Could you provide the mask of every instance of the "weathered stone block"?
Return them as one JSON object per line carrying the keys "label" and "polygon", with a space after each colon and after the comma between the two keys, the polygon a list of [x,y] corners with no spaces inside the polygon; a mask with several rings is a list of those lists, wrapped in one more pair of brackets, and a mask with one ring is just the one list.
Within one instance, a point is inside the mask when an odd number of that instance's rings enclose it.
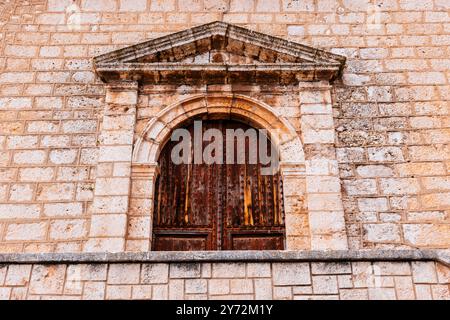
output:
{"label": "weathered stone block", "polygon": [[374,179],[356,179],[352,180],[344,180],[343,182],[344,188],[347,194],[351,196],[354,195],[366,195],[377,194],[377,187],[376,180]]}
{"label": "weathered stone block", "polygon": [[341,194],[311,194],[309,195],[308,196],[308,209],[310,210],[323,211],[334,211],[338,210],[342,208],[342,201],[340,195]]}
{"label": "weathered stone block", "polygon": [[128,195],[130,190],[130,178],[97,178],[95,188],[95,195],[103,196],[116,195]]}
{"label": "weathered stone block", "polygon": [[44,205],[44,215],[48,217],[77,217],[82,215],[83,213],[83,204],[80,202],[75,202],[73,203],[58,203],[48,204]]}
{"label": "weathered stone block", "polygon": [[66,265],[34,265],[33,267],[30,284],[29,291],[30,294],[60,294],[63,292],[64,278],[65,280]]}
{"label": "weathered stone block", "polygon": [[415,298],[415,293],[413,283],[411,277],[407,276],[409,277],[395,277],[395,285],[397,297],[400,300],[414,300]]}
{"label": "weathered stone block", "polygon": [[103,300],[105,297],[105,290],[106,286],[104,282],[85,282],[84,287],[82,299],[85,300]]}
{"label": "weathered stone block", "polygon": [[338,275],[338,284],[339,288],[345,288],[343,289],[349,288],[353,288],[353,284],[352,275]]}
{"label": "weathered stone block", "polygon": [[154,300],[167,300],[168,296],[168,285],[154,285],[153,287],[152,296]]}
{"label": "weathered stone block", "polygon": [[357,201],[359,210],[364,211],[374,211],[372,212],[387,211],[388,209],[388,205],[387,198],[359,198]]}
{"label": "weathered stone block", "polygon": [[125,236],[127,223],[127,216],[123,214],[108,214],[104,215],[92,215],[91,221],[90,236],[97,237],[121,237]]}
{"label": "weathered stone block", "polygon": [[128,208],[128,197],[124,196],[118,196],[102,197],[96,196],[93,202],[92,208],[93,212],[100,214],[119,213],[126,213]]}
{"label": "weathered stone block", "polygon": [[147,4],[147,0],[120,0],[120,4],[119,11],[130,12],[141,12],[146,10]]}
{"label": "weathered stone block", "polygon": [[382,165],[369,165],[365,166],[358,166],[357,168],[357,172],[360,176],[364,178],[381,177],[389,177],[393,175],[393,171],[390,167]]}
{"label": "weathered stone block", "polygon": [[207,291],[207,280],[203,279],[188,279],[186,280],[185,281],[185,293],[188,294],[195,294],[206,293]]}
{"label": "weathered stone block", "polygon": [[363,228],[365,233],[365,238],[370,241],[375,242],[392,241],[397,242],[401,240],[400,233],[400,229],[397,224],[389,223],[385,223],[381,224],[364,224]]}
{"label": "weathered stone block", "polygon": [[199,278],[201,275],[201,265],[197,263],[172,263],[174,264],[170,264],[170,278]]}
{"label": "weathered stone block", "polygon": [[65,133],[82,133],[95,132],[97,127],[97,121],[93,120],[67,120],[69,121],[64,121],[62,125],[62,131]]}
{"label": "weathered stone block", "polygon": [[4,287],[5,288],[0,288],[0,300],[9,300],[11,295],[12,288]]}
{"label": "weathered stone block", "polygon": [[337,278],[336,276],[313,276],[312,278],[313,290],[314,294],[336,294],[338,293],[338,289]]}
{"label": "weathered stone block", "polygon": [[154,264],[143,264],[142,266],[141,277],[141,283],[144,284],[163,284],[168,282],[168,276],[169,264],[156,263]]}
{"label": "weathered stone block", "polygon": [[306,179],[306,181],[307,191],[311,193],[336,193],[340,192],[341,188],[341,186],[340,181],[338,177],[316,176],[310,177],[309,175]]}
{"label": "weathered stone block", "polygon": [[23,241],[37,240],[45,240],[48,226],[46,222],[39,223],[24,223],[10,224],[7,228],[5,238],[7,240],[12,240],[18,241],[25,240]]}
{"label": "weathered stone block", "polygon": [[37,147],[38,136],[8,136],[6,140],[8,150],[9,149],[28,149],[32,148]]}
{"label": "weathered stone block", "polygon": [[351,265],[350,263],[342,262],[315,262],[311,263],[312,274],[321,274],[319,275],[326,274],[351,274]]}
{"label": "weathered stone block", "polygon": [[424,285],[418,284],[414,286],[416,294],[417,299],[420,300],[430,300],[434,299],[432,297],[431,289],[430,285]]}
{"label": "weathered stone block", "polygon": [[171,279],[169,283],[169,294],[168,292],[169,299],[174,300],[180,300],[184,299],[184,280],[180,279],[181,280],[175,280]]}
{"label": "weathered stone block", "polygon": [[311,284],[310,268],[308,263],[273,263],[272,266],[273,281],[274,285],[304,285]]}
{"label": "weathered stone block", "polygon": [[265,263],[261,262],[259,263],[248,263],[247,266],[247,277],[253,277],[257,278],[270,277],[271,275],[271,267],[270,263]]}
{"label": "weathered stone block", "polygon": [[275,286],[274,288],[273,286],[273,299],[276,300],[291,300],[293,296],[292,291],[292,286],[280,287]]}
{"label": "weathered stone block", "polygon": [[28,181],[39,182],[52,180],[52,178],[54,174],[54,169],[50,167],[39,167],[35,168],[23,168],[19,170],[19,180],[22,181]]}
{"label": "weathered stone block", "polygon": [[229,294],[230,292],[230,280],[226,279],[210,279],[209,282],[208,290],[209,294],[214,295],[222,295]]}
{"label": "weathered stone block", "polygon": [[42,201],[57,201],[72,200],[75,192],[75,183],[53,183],[51,184],[42,184],[38,186],[37,191],[36,199]]}
{"label": "weathered stone block", "polygon": [[128,285],[108,285],[106,288],[106,299],[109,300],[120,300],[131,299],[131,296],[132,286]]}
{"label": "weathered stone block", "polygon": [[[30,280],[32,266],[30,265],[10,265],[8,268],[8,272],[6,276],[5,285],[8,286],[24,286],[28,284]],[[5,271],[6,273],[6,269],[5,267]]]}
{"label": "weathered stone block", "polygon": [[414,283],[437,283],[437,278],[435,264],[434,262],[424,262],[419,261],[415,262],[412,262],[412,269],[413,279]]}
{"label": "weathered stone block", "polygon": [[282,3],[282,7],[283,11],[292,12],[314,11],[314,1],[310,0],[305,1],[287,0],[283,0]]}
{"label": "weathered stone block", "polygon": [[374,262],[373,265],[376,268],[374,269],[377,273],[379,269],[380,276],[381,275],[391,275],[402,276],[411,275],[411,271],[410,264],[407,262]]}
{"label": "weathered stone block", "polygon": [[61,149],[57,150],[54,150],[50,152],[49,157],[50,161],[54,164],[73,164],[77,158],[78,150],[74,149]]}
{"label": "weathered stone block", "polygon": [[128,144],[132,144],[133,138],[133,132],[129,131],[107,131],[105,132],[101,132],[100,136],[99,137],[99,142],[103,145],[113,145]]}
{"label": "weathered stone block", "polygon": [[325,234],[319,234],[321,233],[311,235],[311,250],[348,250],[348,243],[347,236],[344,230],[340,230],[342,231]]}
{"label": "weathered stone block", "polygon": [[230,285],[231,293],[234,294],[250,294],[254,292],[253,283],[253,281],[249,279],[231,279],[230,281]]}
{"label": "weathered stone block", "polygon": [[392,195],[416,194],[420,189],[419,183],[417,179],[413,178],[405,178],[401,179],[391,178],[384,178],[380,180],[380,187],[383,194]]}
{"label": "weathered stone block", "polygon": [[125,264],[119,263],[121,264],[112,264],[109,266],[108,279],[107,284],[138,284],[140,280],[140,264]]}
{"label": "weathered stone block", "polygon": [[123,91],[119,92],[111,91],[107,91],[105,102],[108,103],[123,105],[135,105],[137,102],[137,92],[129,91]]}
{"label": "weathered stone block", "polygon": [[423,246],[441,246],[446,244],[449,235],[450,227],[446,224],[431,224],[405,224],[402,226],[404,235],[406,241],[414,245]]}
{"label": "weathered stone block", "polygon": [[98,161],[103,162],[113,162],[124,161],[126,162],[131,161],[132,150],[132,146],[101,146],[99,152],[99,157]]}
{"label": "weathered stone block", "polygon": [[271,300],[272,298],[272,292],[273,288],[272,287],[271,280],[269,279],[255,279],[254,281],[255,295],[255,299],[260,300]]}
{"label": "weathered stone block", "polygon": [[431,288],[432,295],[434,300],[448,300],[450,295],[450,290],[448,285],[432,285]]}
{"label": "weathered stone block", "polygon": [[176,10],[175,9],[175,0],[151,0],[150,11],[154,12],[155,11],[167,12]]}
{"label": "weathered stone block", "polygon": [[0,219],[29,219],[38,218],[41,212],[41,208],[39,205],[35,205],[9,204],[0,204],[0,213],[1,211]]}
{"label": "weathered stone block", "polygon": [[147,300],[151,299],[152,295],[152,286],[150,285],[134,285],[132,288],[132,299],[143,300]]}
{"label": "weathered stone block", "polygon": [[46,158],[46,152],[42,150],[37,150],[33,151],[29,150],[31,151],[22,151],[14,153],[13,162],[17,164],[26,164],[35,165],[44,163],[44,162]]}
{"label": "weathered stone block", "polygon": [[344,215],[342,211],[311,211],[309,214],[309,226],[311,233],[316,234],[326,234],[334,232],[342,232],[345,228],[345,224]]}
{"label": "weathered stone block", "polygon": [[149,238],[151,235],[151,219],[148,217],[130,217],[128,220],[127,234],[129,238]]}
{"label": "weathered stone block", "polygon": [[50,224],[50,230],[49,234],[51,239],[60,240],[71,240],[84,238],[88,234],[87,224],[87,220],[83,219],[74,219],[70,220],[62,220],[52,221]]}
{"label": "weathered stone block", "polygon": [[60,181],[84,181],[89,180],[89,168],[87,167],[61,167],[59,168],[58,169],[57,176],[57,180]]}
{"label": "weathered stone block", "polygon": [[34,193],[34,186],[33,186],[29,184],[14,184],[10,186],[10,195],[9,200],[12,202],[26,202],[31,201]]}
{"label": "weathered stone block", "polygon": [[212,276],[215,278],[244,278],[245,276],[245,264],[243,263],[213,263],[212,266]]}
{"label": "weathered stone block", "polygon": [[397,147],[378,147],[376,148],[369,148],[368,151],[369,156],[369,160],[378,162],[399,161],[403,161],[403,154],[401,149]]}
{"label": "weathered stone block", "polygon": [[395,289],[393,288],[368,288],[369,300],[396,300],[396,296]]}
{"label": "weathered stone block", "polygon": [[108,266],[105,264],[80,264],[76,265],[69,265],[68,267],[67,274],[71,274],[73,279],[79,281],[106,281],[107,277],[107,270]]}
{"label": "weathered stone block", "polygon": [[111,11],[115,11],[116,9],[116,1],[102,0],[83,0],[82,3],[81,8],[87,11],[96,11],[100,12],[107,11],[105,12]]}
{"label": "weathered stone block", "polygon": [[344,289],[340,290],[340,299],[343,300],[367,300],[369,299],[368,290],[366,289]]}
{"label": "weathered stone block", "polygon": [[85,243],[84,248],[84,252],[123,252],[123,251],[125,247],[125,240],[122,238],[91,238]]}

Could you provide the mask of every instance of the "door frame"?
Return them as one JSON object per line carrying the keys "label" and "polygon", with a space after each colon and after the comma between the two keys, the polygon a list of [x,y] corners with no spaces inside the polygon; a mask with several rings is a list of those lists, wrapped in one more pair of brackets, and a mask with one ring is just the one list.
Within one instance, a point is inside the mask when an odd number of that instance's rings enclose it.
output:
{"label": "door frame", "polygon": [[[265,177],[262,173],[261,166],[247,163],[250,156],[250,149],[249,141],[245,139],[246,148],[245,155],[245,169],[238,163],[232,164],[222,163],[211,166],[207,164],[184,164],[182,168],[171,162],[172,149],[179,143],[169,141],[162,147],[158,162],[160,168],[159,173],[156,177],[155,188],[152,245],[152,250],[165,251],[170,251],[178,238],[184,238],[187,245],[189,237],[194,241],[201,236],[206,236],[204,250],[236,250],[234,240],[238,235],[243,239],[246,235],[249,239],[257,237],[266,245],[268,240],[276,236],[280,239],[274,239],[273,243],[276,247],[269,250],[283,250],[285,246],[285,224],[282,181],[279,171],[274,172],[275,178],[266,179],[266,183],[259,184]],[[215,116],[211,119],[207,117],[192,119],[173,129],[182,129],[190,131],[190,137],[195,139],[195,121],[202,121],[202,135],[209,129],[219,130],[222,135],[222,160],[227,159],[228,146],[226,136],[228,129],[242,130],[246,132],[251,129],[257,129],[242,120],[230,119],[219,119]],[[240,210],[238,216],[243,220],[245,201],[241,198],[244,187],[241,180],[243,171],[248,173],[244,176],[258,181],[258,187],[250,189],[252,199],[257,198],[260,203],[252,203],[252,209],[255,213],[255,225],[245,225],[231,226],[227,224],[236,216],[236,210]],[[175,219],[183,209],[183,205],[175,200],[180,198],[189,197],[191,208],[196,207],[195,201],[205,206],[205,213],[209,215],[209,219],[203,218],[205,223],[209,222],[210,226],[190,224],[182,225]],[[185,187],[177,187],[185,184],[192,166],[195,166],[191,177],[189,190],[194,190],[194,186],[207,185],[211,187],[216,186],[214,191],[197,195],[187,195]],[[279,151],[272,147],[272,142],[269,137],[262,136],[262,132],[257,132],[255,137],[267,139],[267,146],[272,152],[276,152],[277,162],[279,162]],[[158,217],[168,213],[169,224],[172,220],[173,225],[158,224]],[[262,216],[266,222],[263,226],[258,224],[258,206],[263,209]],[[270,217],[279,223],[272,225],[266,224]],[[238,145],[233,142],[232,154],[236,155]],[[209,142],[202,139],[203,146],[202,155]],[[201,220],[196,209],[191,214]],[[166,249],[161,248],[161,240],[166,242]],[[230,213],[228,207],[229,203],[235,203]],[[263,186],[269,187],[269,191],[257,189]],[[230,187],[230,179],[238,188]],[[184,181],[179,181],[179,175],[184,175]],[[208,177],[208,180],[201,181],[199,177]],[[237,173],[232,178],[228,175],[233,172]],[[185,245],[184,241],[180,241],[180,248]],[[280,220],[271,216],[276,213]],[[261,147],[257,139],[257,150]],[[191,154],[194,145],[191,140]],[[161,183],[169,188],[161,188]],[[177,203],[175,208],[170,204]],[[182,193],[176,195],[176,190]],[[256,150],[259,162],[259,154]],[[167,199],[163,203],[161,199]]]}

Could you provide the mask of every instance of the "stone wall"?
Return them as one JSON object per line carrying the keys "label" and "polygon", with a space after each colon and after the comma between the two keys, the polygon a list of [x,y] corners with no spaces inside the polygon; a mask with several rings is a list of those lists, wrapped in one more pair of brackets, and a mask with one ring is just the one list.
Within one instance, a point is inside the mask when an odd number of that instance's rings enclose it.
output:
{"label": "stone wall", "polygon": [[[189,257],[186,262],[168,262],[167,260],[177,261],[176,255],[170,255],[164,261],[154,262],[143,259],[125,262],[130,257],[120,256],[122,262],[110,263],[101,262],[102,257],[98,256],[97,262],[76,261],[77,257],[69,259],[73,262],[56,262],[63,257],[55,255],[51,261],[44,261],[49,257],[44,255],[37,256],[30,260],[40,260],[46,263],[21,262],[12,264],[0,256],[0,275],[0,299],[157,299],[221,299],[225,300],[252,299],[332,299],[350,300],[363,299],[379,300],[434,299],[440,300],[450,299],[449,285],[450,281],[449,269],[444,264],[422,258],[418,261],[410,260],[381,261],[373,257],[365,261],[358,261],[355,255],[343,255],[335,261],[329,258],[322,261],[312,262],[306,257],[291,261],[279,257],[273,261],[259,262],[234,261],[231,255],[223,255],[220,262],[197,261]],[[317,260],[318,256],[313,254],[309,258],[313,261]]]}
{"label": "stone wall", "polygon": [[[394,248],[417,247],[448,248],[450,242],[449,205],[449,89],[449,2],[445,0],[391,0],[377,1],[374,7],[369,0],[228,0],[85,0],[75,1],[81,9],[81,24],[77,25],[65,9],[73,1],[65,0],[30,0],[0,3],[0,252],[77,252],[82,250],[90,231],[99,138],[105,97],[105,87],[93,74],[91,57],[145,40],[211,21],[220,20],[306,44],[320,47],[344,55],[348,58],[342,81],[335,83],[333,98],[337,150],[350,248]],[[320,163],[323,150],[311,149],[306,160]]]}

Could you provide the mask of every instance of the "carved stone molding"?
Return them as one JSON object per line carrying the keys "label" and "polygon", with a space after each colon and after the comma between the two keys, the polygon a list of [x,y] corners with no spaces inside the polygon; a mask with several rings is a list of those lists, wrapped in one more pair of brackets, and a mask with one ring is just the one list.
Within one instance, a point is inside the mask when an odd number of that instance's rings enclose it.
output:
{"label": "carved stone molding", "polygon": [[108,82],[127,79],[147,83],[169,84],[182,82],[186,84],[213,83],[217,84],[240,83],[255,83],[290,84],[302,81],[334,80],[341,74],[345,61],[345,57],[319,49],[303,45],[222,22],[217,21],[165,36],[99,56],[94,59],[95,69],[102,80]]}
{"label": "carved stone molding", "polygon": [[[160,152],[170,137],[172,130],[193,119],[210,117],[243,121],[254,127],[267,130],[280,155],[280,172],[283,179],[284,192],[283,197],[286,222],[286,249],[344,250],[348,248],[339,178],[334,170],[335,156],[333,118],[331,104],[331,81],[339,76],[346,59],[339,55],[221,22],[213,22],[102,55],[94,58],[94,67],[99,76],[106,84],[106,101],[104,121],[120,121],[127,129],[121,133],[134,138],[119,146],[100,145],[100,155],[106,157],[106,163],[99,162],[99,166],[116,166],[103,151],[119,151],[115,156],[126,161],[131,173],[126,176],[131,187],[116,200],[120,206],[120,217],[116,214],[107,219],[105,209],[109,204],[103,192],[96,196],[93,207],[105,222],[120,218],[121,227],[110,232],[106,225],[99,226],[108,232],[99,236],[99,232],[92,235],[85,251],[150,251],[152,237],[154,191],[158,173],[158,160]],[[299,101],[297,120],[285,112],[285,105],[272,99],[281,93],[292,96],[288,100]],[[141,97],[143,101],[154,101],[151,108],[145,106],[145,117],[139,117]],[[199,85],[216,89],[198,92]],[[265,90],[242,90],[249,85],[253,88],[259,87]],[[103,130],[101,137],[116,133]],[[105,184],[105,177],[98,177],[99,182]],[[106,177],[114,182],[120,177]],[[100,230],[94,220],[93,230]],[[321,161],[309,161],[310,157]]]}

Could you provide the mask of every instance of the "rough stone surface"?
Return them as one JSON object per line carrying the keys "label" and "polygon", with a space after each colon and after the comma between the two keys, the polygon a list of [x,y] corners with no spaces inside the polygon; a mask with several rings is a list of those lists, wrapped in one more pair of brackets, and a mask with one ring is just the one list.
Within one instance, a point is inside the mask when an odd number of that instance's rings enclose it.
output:
{"label": "rough stone surface", "polygon": [[[371,299],[450,299],[450,294],[448,290],[449,279],[438,279],[436,275],[448,271],[448,267],[432,261],[402,262],[380,262],[375,259],[371,261],[354,264],[352,269],[349,264],[326,261],[310,263],[276,262],[259,264],[263,271],[269,268],[269,273],[258,277],[254,271],[258,264],[254,262],[242,263],[233,267],[242,268],[243,273],[235,277],[231,274],[218,276],[197,273],[192,271],[210,267],[210,263],[204,262],[177,263],[172,261],[166,264],[134,261],[129,263],[95,264],[78,263],[58,264],[3,264],[0,268],[0,295],[1,300],[16,299],[77,299],[81,300],[126,299],[187,299],[200,296],[205,299],[335,299],[348,300]],[[408,274],[407,272],[387,277],[386,272],[405,269],[414,271]],[[425,268],[421,268],[420,264],[426,264]],[[320,276],[313,273],[319,272]]]}
{"label": "rough stone surface", "polygon": [[[449,114],[448,3],[442,0],[413,1],[393,0],[382,2],[374,15],[368,1],[348,0],[293,1],[151,0],[78,0],[81,19],[65,10],[73,1],[39,0],[0,3],[0,236],[0,253],[21,253],[104,251],[122,252],[126,251],[147,252],[151,247],[152,196],[153,169],[133,166],[133,142],[138,140],[151,120],[166,107],[200,94],[228,94],[243,95],[270,106],[297,134],[299,143],[287,143],[282,146],[284,160],[292,161],[302,154],[304,162],[283,170],[287,249],[384,249],[429,248],[448,249],[450,244],[449,205]],[[249,84],[196,86],[187,84],[108,87],[95,75],[92,57],[215,20],[220,20],[345,56],[347,60],[341,78],[329,85],[328,81],[304,82],[293,85],[259,85],[272,77],[261,77]],[[308,284],[268,287],[269,272],[283,268],[265,265],[241,266],[237,260],[228,268],[218,257],[210,269],[213,276],[222,273],[231,279],[253,279],[252,293],[248,282],[243,282],[246,294],[264,297],[265,291],[278,298],[312,297],[316,292],[334,289],[334,276],[339,286],[346,286],[337,293],[323,293],[330,298],[443,298],[448,292],[440,272],[434,273],[428,263],[416,262],[408,275],[403,267],[390,280],[388,289],[348,287],[348,266],[310,265],[312,278]],[[151,283],[137,283],[136,274],[124,283],[104,284],[107,279],[83,281],[82,298],[174,297],[175,287],[186,291],[185,279],[201,279],[203,268],[183,272],[183,266],[161,268],[161,279],[143,267],[138,276]],[[0,267],[0,280],[20,283],[20,288],[5,287],[0,290],[0,298],[37,297],[41,294],[67,294],[60,289],[62,268],[48,270],[36,265],[29,280],[13,267],[10,275]],[[269,50],[245,57],[229,54],[222,56],[239,62],[271,59]],[[210,63],[210,56],[197,55],[179,63]],[[224,296],[236,290],[236,282],[224,280]],[[249,117],[260,117],[270,123],[280,122],[260,110]],[[148,159],[159,151],[145,142],[142,146]],[[272,276],[282,283],[302,280],[276,274]],[[158,138],[156,127],[146,133],[149,140]],[[80,294],[74,283],[67,293]],[[24,281],[31,281],[29,293],[24,291]],[[169,273],[181,281],[169,282]],[[48,281],[40,280],[42,274],[48,274]],[[254,111],[255,105],[242,105]],[[382,272],[390,268],[380,264]],[[39,264],[39,257],[31,262]]]}
{"label": "rough stone surface", "polygon": [[[326,168],[318,167],[323,153],[313,150],[308,144],[333,143],[335,137],[342,184],[348,246],[355,249],[411,246],[448,248],[448,197],[441,195],[447,191],[448,131],[446,127],[448,86],[445,24],[448,20],[447,7],[438,2],[427,1],[425,7],[416,2],[394,1],[382,7],[380,24],[364,24],[368,19],[367,2],[347,1],[342,5],[337,1],[280,1],[197,1],[195,5],[176,0],[166,1],[90,0],[79,3],[83,16],[79,24],[65,10],[71,1],[46,1],[6,3],[2,12],[2,20],[15,36],[1,38],[3,57],[0,63],[2,74],[0,81],[1,98],[0,167],[6,179],[1,179],[0,206],[7,208],[0,217],[0,230],[7,230],[11,224],[31,223],[24,220],[8,221],[11,214],[39,222],[40,216],[27,216],[44,209],[35,207],[41,201],[67,201],[89,219],[88,209],[92,200],[98,152],[96,145],[97,137],[109,144],[100,147],[102,161],[129,160],[121,157],[127,146],[113,146],[111,142],[130,135],[123,132],[112,132],[125,127],[112,126],[99,114],[105,102],[133,103],[135,97],[129,93],[107,95],[103,85],[93,77],[91,58],[114,49],[218,19],[222,11],[224,21],[328,50],[348,57],[342,81],[334,84],[331,99],[304,92],[278,105],[275,96],[267,97],[256,87],[248,91],[241,91],[278,109],[293,124],[300,123],[308,159],[315,163],[310,172],[327,172]],[[59,247],[49,232],[43,234],[40,228],[32,228],[27,239],[9,238],[7,232],[0,232],[0,251],[23,250],[29,245],[41,243],[52,252]],[[179,98],[177,91],[166,88],[164,94],[151,93],[138,98],[138,114],[148,117]],[[427,220],[408,224],[408,212],[428,211],[443,211]],[[373,226],[387,222],[398,225],[391,237],[377,232]],[[335,190],[335,182],[325,177],[329,184],[309,185],[309,192]],[[144,236],[133,240],[127,247],[134,250],[146,249]],[[90,234],[77,232],[64,241],[87,241]],[[88,174],[67,175],[67,170],[82,165]],[[43,183],[23,192],[25,185],[17,186],[18,181]],[[298,234],[292,234],[288,243],[308,243]],[[29,20],[21,22],[15,19],[20,12],[29,12]],[[394,221],[385,221],[387,213],[400,217]],[[24,22],[31,27],[23,30],[15,28]],[[112,174],[104,176],[105,181],[120,177]],[[103,28],[113,24],[116,29],[110,32]],[[66,218],[58,214],[49,219],[54,220]],[[328,110],[334,110],[331,124]],[[110,131],[106,134],[100,131],[102,127]],[[360,24],[358,28],[349,27],[355,23]],[[369,229],[370,236],[363,235]]]}

